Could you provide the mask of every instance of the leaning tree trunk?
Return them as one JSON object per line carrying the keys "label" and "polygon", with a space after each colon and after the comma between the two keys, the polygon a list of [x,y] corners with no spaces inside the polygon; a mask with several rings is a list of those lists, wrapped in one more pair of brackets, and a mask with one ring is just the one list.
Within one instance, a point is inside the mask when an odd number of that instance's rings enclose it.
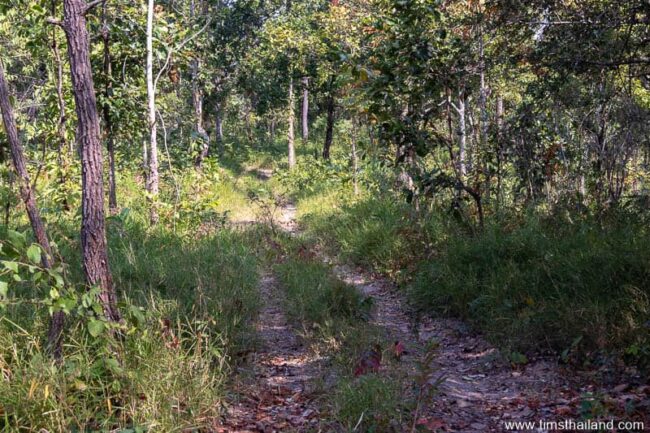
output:
{"label": "leaning tree trunk", "polygon": [[294,92],[293,77],[291,77],[289,82],[288,111],[288,160],[289,168],[292,169],[294,168],[296,163],[295,158],[294,117]]}
{"label": "leaning tree trunk", "polygon": [[[44,268],[51,268],[52,253],[44,224],[37,206],[27,170],[22,146],[20,142],[9,96],[9,92],[2,65],[0,62],[0,108],[14,166],[17,175],[21,197],[25,205],[35,238],[45,252],[42,256],[42,264]],[[61,357],[61,340],[65,317],[63,311],[53,313],[48,334],[48,345],[54,357],[58,359]]]}
{"label": "leaning tree trunk", "polygon": [[90,59],[89,37],[86,24],[87,3],[82,0],[64,0],[64,20],[62,24],[66,34],[68,43],[68,52],[74,97],[78,122],[76,139],[80,146],[82,169],[82,216],[81,239],[84,272],[88,286],[97,286],[101,289],[100,299],[106,318],[111,321],[120,321],[121,317],[117,305],[117,301],[108,260],[108,256],[105,225],[103,171],[103,160],[98,112]]}
{"label": "leaning tree trunk", "polygon": [[159,191],[159,168],[157,138],[156,108],[155,103],[155,92],[153,72],[153,28],[154,6],[154,0],[148,0],[146,42],[147,59],[146,62],[146,73],[148,104],[148,119],[150,136],[148,160],[149,168],[147,178],[147,191],[149,195],[150,205],[150,224],[154,225],[158,223],[159,217],[157,207],[157,202]]}
{"label": "leaning tree trunk", "polygon": [[302,139],[303,143],[308,143],[309,133],[308,115],[309,111],[309,91],[308,87],[309,83],[309,77],[303,77],[302,81],[303,85],[302,115]]}
{"label": "leaning tree trunk", "polygon": [[107,19],[106,3],[104,4],[102,14],[102,35],[104,55],[103,62],[103,68],[105,83],[104,94],[105,102],[102,108],[104,120],[108,159],[109,159],[108,182],[109,191],[108,195],[109,211],[112,215],[117,213],[117,201],[116,182],[114,136],[113,124],[110,109],[110,105],[108,101],[112,96],[113,91],[112,86],[112,60],[110,50],[110,36]]}

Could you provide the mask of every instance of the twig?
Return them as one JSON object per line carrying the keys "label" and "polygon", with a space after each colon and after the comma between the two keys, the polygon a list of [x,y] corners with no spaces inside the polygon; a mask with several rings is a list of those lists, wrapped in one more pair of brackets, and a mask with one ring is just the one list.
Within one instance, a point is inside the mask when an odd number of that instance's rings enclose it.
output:
{"label": "twig", "polygon": [[187,44],[204,32],[207,28],[211,22],[210,18],[202,28],[192,35],[183,41],[177,46],[167,50],[167,56],[162,68],[159,71],[154,81],[154,92],[157,87],[158,82],[160,78],[169,65],[171,58],[173,53],[180,50]]}

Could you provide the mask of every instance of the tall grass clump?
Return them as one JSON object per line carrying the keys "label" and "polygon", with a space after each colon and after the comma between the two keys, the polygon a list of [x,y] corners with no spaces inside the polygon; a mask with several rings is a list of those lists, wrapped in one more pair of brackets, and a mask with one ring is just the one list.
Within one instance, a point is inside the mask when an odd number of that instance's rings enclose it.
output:
{"label": "tall grass clump", "polygon": [[303,210],[302,222],[306,225],[309,235],[315,238],[344,261],[349,261],[382,272],[398,279],[408,274],[412,267],[431,247],[431,237],[439,235],[439,219],[431,218],[427,221],[419,220],[404,201],[389,196],[381,197],[365,196],[359,199],[342,202],[338,207],[326,211],[316,208],[310,210]]}

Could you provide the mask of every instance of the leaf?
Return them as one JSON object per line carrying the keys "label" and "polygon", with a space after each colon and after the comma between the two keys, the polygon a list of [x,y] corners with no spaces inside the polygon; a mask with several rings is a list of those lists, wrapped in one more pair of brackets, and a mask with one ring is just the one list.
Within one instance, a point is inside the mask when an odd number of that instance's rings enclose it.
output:
{"label": "leaf", "polygon": [[41,262],[41,251],[40,247],[36,244],[32,244],[28,249],[27,252],[27,256],[32,263],[36,264],[40,264]]}
{"label": "leaf", "polygon": [[15,273],[18,273],[18,264],[17,262],[9,261],[2,261],[2,263],[6,269],[7,269]]}
{"label": "leaf", "polygon": [[0,299],[6,298],[8,294],[8,283],[3,281],[0,281]]}
{"label": "leaf", "polygon": [[99,320],[93,319],[89,321],[87,325],[89,333],[94,337],[97,337],[102,334],[105,328],[105,323]]}
{"label": "leaf", "polygon": [[11,230],[8,230],[7,234],[10,241],[17,249],[21,249],[25,246],[26,240],[26,234]]}

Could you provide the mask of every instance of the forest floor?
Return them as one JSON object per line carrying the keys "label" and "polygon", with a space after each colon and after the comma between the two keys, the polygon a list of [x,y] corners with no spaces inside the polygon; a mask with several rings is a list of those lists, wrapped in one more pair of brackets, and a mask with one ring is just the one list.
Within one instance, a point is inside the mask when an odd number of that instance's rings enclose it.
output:
{"label": "forest floor", "polygon": [[[529,359],[516,365],[461,321],[445,318],[414,317],[405,300],[388,279],[356,267],[339,263],[318,250],[313,252],[315,259],[328,264],[336,277],[372,299],[373,311],[368,325],[378,327],[388,343],[388,354],[396,343],[405,349],[398,362],[383,363],[375,374],[384,374],[405,382],[401,385],[418,402],[410,421],[389,431],[472,432],[534,431],[539,432],[558,431],[540,424],[551,421],[596,419],[632,421],[625,417],[632,407],[635,413],[648,413],[650,388],[632,376],[612,376],[603,386],[603,369],[577,373],[574,368],[558,364],[556,358]],[[220,432],[312,432],[347,431],[328,419],[319,394],[322,390],[322,378],[332,377],[327,360],[312,351],[299,330],[288,320],[283,308],[279,282],[270,270],[265,270],[259,286],[263,304],[256,326],[261,342],[238,372],[235,386]],[[287,234],[298,237],[301,232],[296,219],[296,206],[285,202],[273,220]],[[431,399],[416,396],[425,387],[417,378],[426,375],[426,383],[435,393]],[[507,426],[509,422],[534,422],[528,427]],[[422,365],[430,351],[434,351],[433,362]],[[270,178],[270,173],[262,172],[258,176],[263,180]],[[646,431],[637,429],[616,429],[615,431]],[[649,421],[637,416],[636,421]],[[647,407],[638,407],[639,401]]]}

